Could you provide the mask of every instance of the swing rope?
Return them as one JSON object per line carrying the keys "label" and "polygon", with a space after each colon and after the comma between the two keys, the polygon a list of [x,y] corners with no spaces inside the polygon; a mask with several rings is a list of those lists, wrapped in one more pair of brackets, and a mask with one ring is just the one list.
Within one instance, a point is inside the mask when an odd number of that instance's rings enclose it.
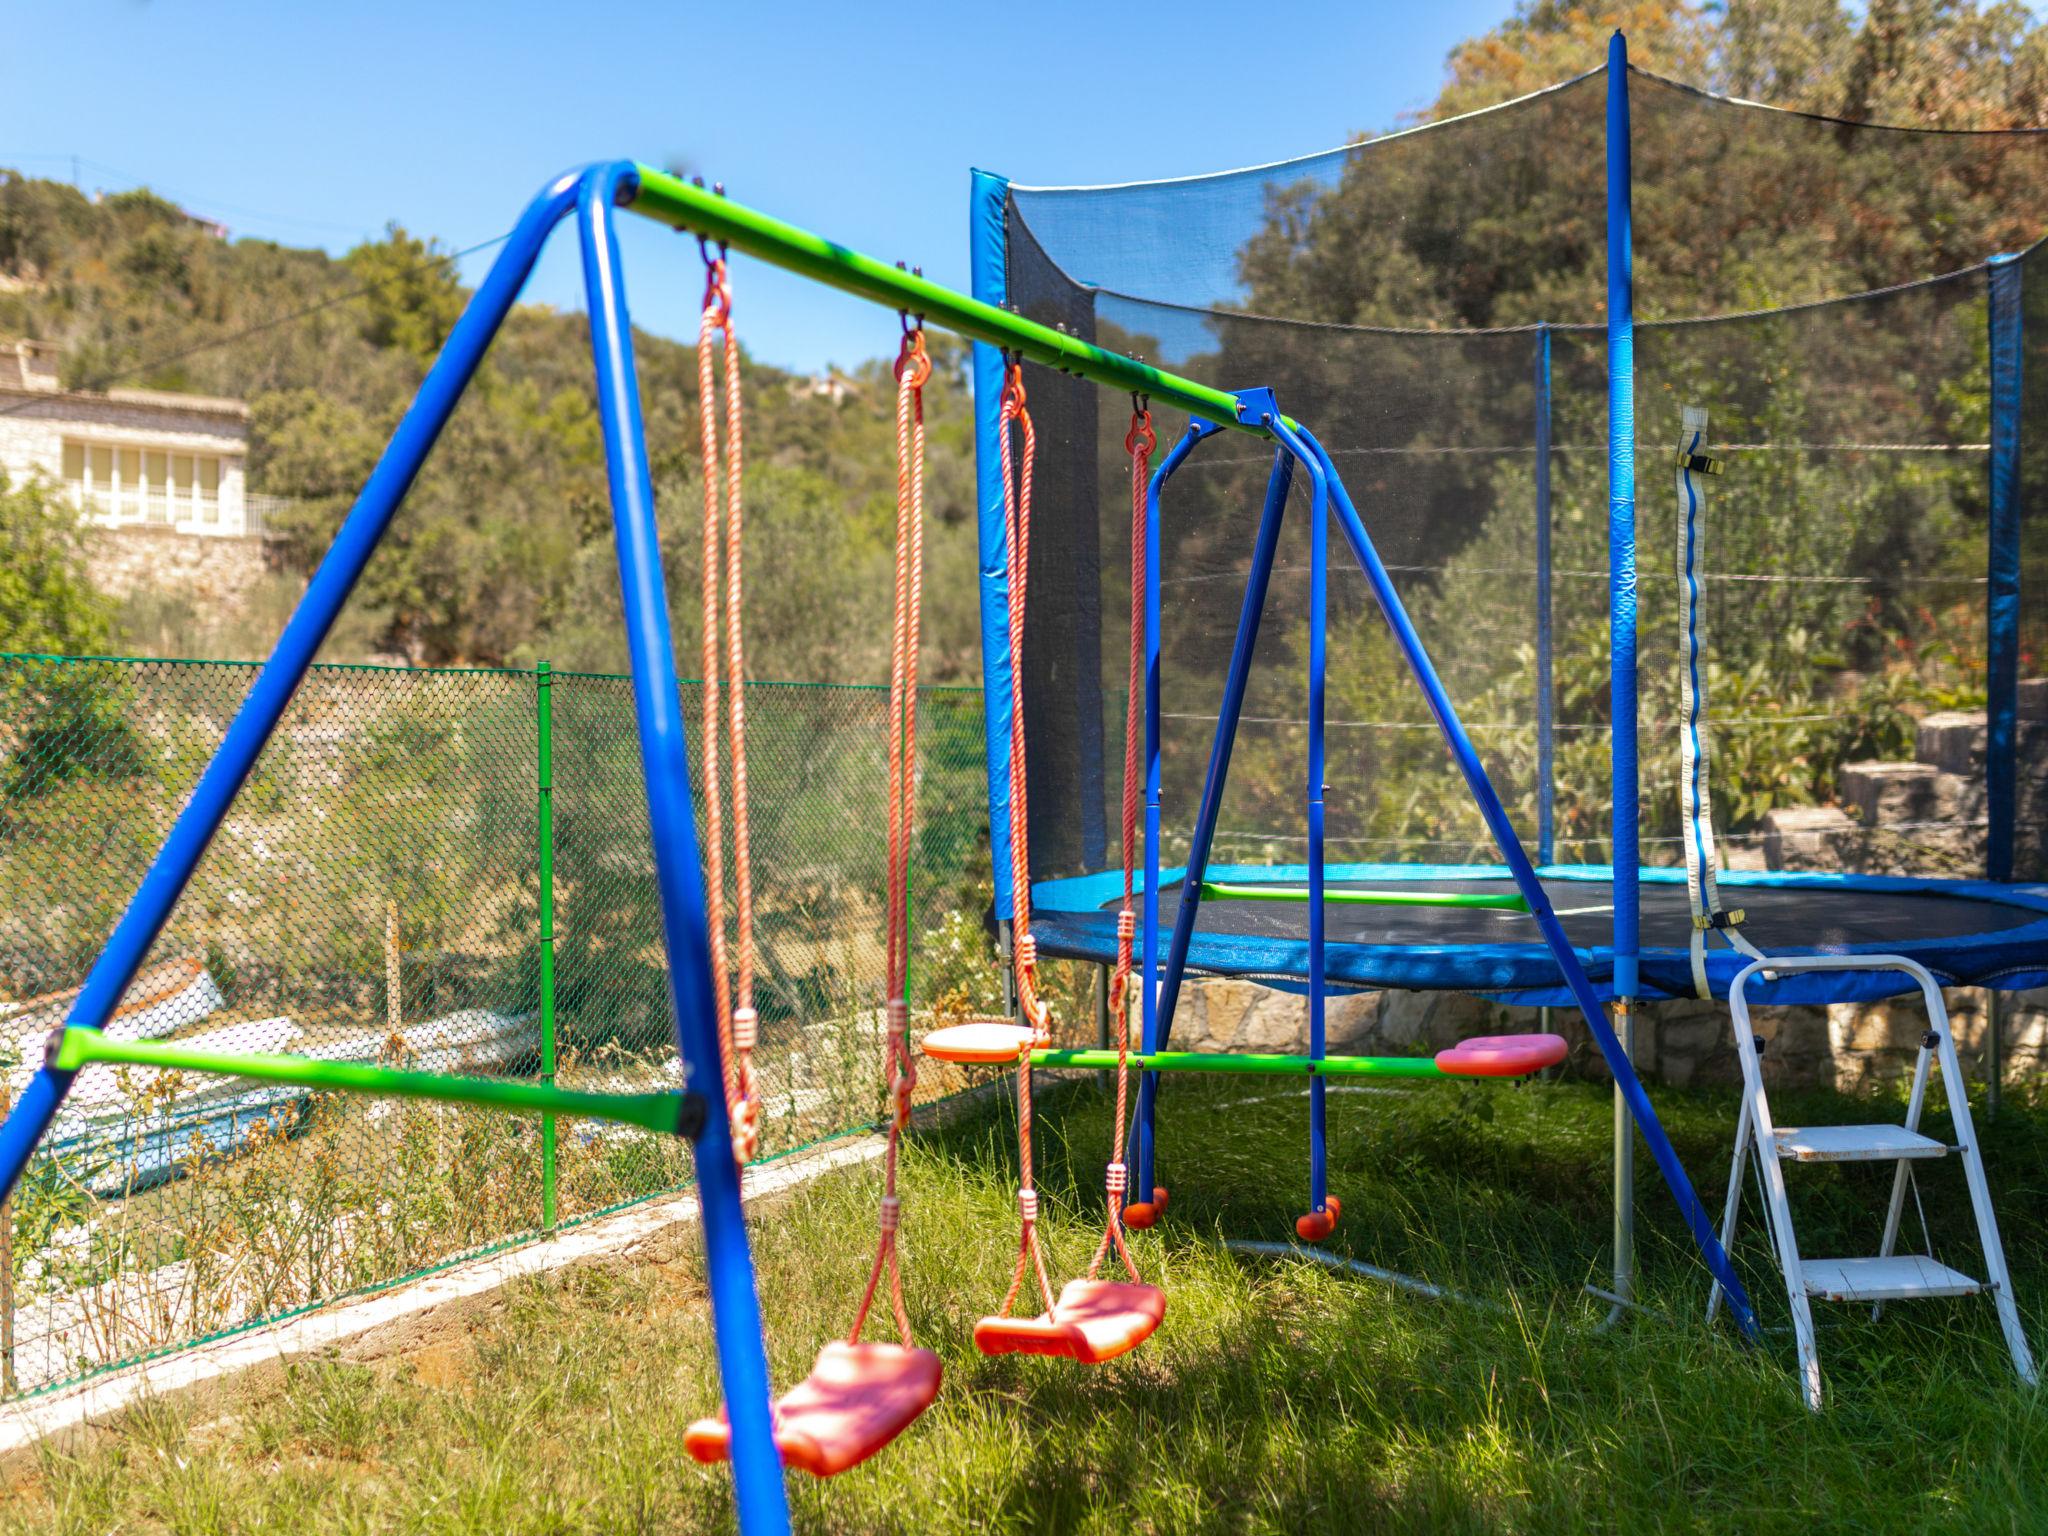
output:
{"label": "swing rope", "polygon": [[[754,945],[744,705],[743,591],[742,400],[738,346],[732,325],[731,288],[724,249],[714,258],[707,244],[705,294],[698,341],[699,412],[704,464],[702,677],[703,719],[701,750],[706,816],[706,908],[725,1092],[735,1159],[744,1166],[757,1154],[760,1130],[760,1098],[752,1057],[758,1038],[758,1017],[753,1001]],[[724,894],[724,835],[719,742],[722,727],[729,742],[734,896],[733,941],[729,973]],[[720,447],[717,352],[723,344],[724,450]]]}
{"label": "swing rope", "polygon": [[[1007,619],[1013,681],[1010,691],[1009,745],[1010,769],[1009,822],[1012,882],[1014,975],[1019,1008],[1032,1033],[1030,1043],[1018,1056],[1018,1114],[1021,1184],[1018,1194],[1020,1233],[1016,1267],[997,1316],[1008,1317],[1028,1274],[1034,1272],[1047,1314],[1054,1309],[1053,1293],[1037,1231],[1038,1208],[1032,1142],[1032,1083],[1030,1051],[1049,1042],[1049,1005],[1037,995],[1036,942],[1031,934],[1024,712],[1021,687],[1035,439],[1019,358],[1009,359],[998,414],[1006,537]],[[1019,441],[1013,450],[1012,428]]]}
{"label": "swing rope", "polygon": [[886,981],[886,1059],[892,1104],[884,1160],[884,1190],[879,1207],[877,1252],[847,1340],[856,1346],[886,1271],[894,1316],[903,1347],[912,1348],[913,1338],[903,1293],[897,1240],[901,1211],[897,1188],[900,1138],[909,1123],[916,1082],[915,1059],[908,1042],[909,879],[915,821],[916,729],[923,553],[925,438],[923,389],[933,371],[922,327],[907,321],[895,372],[898,386],[896,420],[897,490],[896,558],[888,731],[888,839]]}
{"label": "swing rope", "polygon": [[1157,443],[1149,408],[1134,397],[1132,421],[1124,445],[1131,460],[1130,634],[1124,750],[1121,841],[1122,900],[1117,919],[1117,957],[1109,988],[1109,1010],[1115,1024],[1117,1045],[1116,1097],[1111,1160],[1106,1171],[1107,1215],[1104,1232],[1086,1276],[1094,1280],[1113,1246],[1134,1284],[1143,1280],[1126,1244],[1122,1211],[1129,1177],[1122,1158],[1126,1132],[1129,1041],[1129,994],[1137,919],[1133,905],[1141,746],[1140,702],[1144,696],[1144,617],[1147,574],[1147,487],[1150,457]]}

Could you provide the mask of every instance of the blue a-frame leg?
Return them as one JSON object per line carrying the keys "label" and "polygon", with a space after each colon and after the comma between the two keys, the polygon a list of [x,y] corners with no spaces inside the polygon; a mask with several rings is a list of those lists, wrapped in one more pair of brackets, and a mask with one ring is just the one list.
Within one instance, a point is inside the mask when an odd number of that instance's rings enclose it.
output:
{"label": "blue a-frame leg", "polygon": [[[788,1532],[789,1518],[779,1454],[773,1442],[765,1348],[723,1095],[702,886],[681,713],[627,309],[614,226],[615,206],[635,172],[622,161],[563,175],[531,202],[452,332],[212,758],[88,976],[66,1022],[70,1027],[101,1029],[130,985],[522,287],[550,233],[573,210],[578,217],[649,811],[679,1053],[707,1111],[694,1150],[722,1385],[731,1422],[736,1501],[746,1536]],[[13,1190],[76,1075],[44,1067],[33,1077],[0,1130],[0,1197]]]}
{"label": "blue a-frame leg", "polygon": [[[1757,1337],[1757,1325],[1748,1297],[1569,941],[1351,499],[1329,455],[1309,430],[1284,420],[1264,390],[1244,393],[1246,419],[1263,419],[1283,444],[1269,486],[1204,785],[1175,928],[1158,982],[1157,1014],[1148,1022],[1146,1050],[1165,1049],[1187,961],[1198,904],[1265,599],[1294,453],[1321,471],[1311,478],[1327,500],[1444,737],[1445,743],[1570,990],[1710,1270],[1727,1290],[1732,1311],[1746,1337]],[[1141,1089],[1139,1109],[1140,1189],[1150,1189],[1156,1136],[1156,1096]],[[1148,903],[1146,933],[1148,957],[1156,941],[1156,907]],[[1148,896],[1157,883],[1157,855],[1148,839]],[[1320,869],[1320,850],[1311,850],[1311,868]],[[1148,694],[1156,692],[1156,682],[1148,677]],[[1157,522],[1156,491],[1151,514]]]}

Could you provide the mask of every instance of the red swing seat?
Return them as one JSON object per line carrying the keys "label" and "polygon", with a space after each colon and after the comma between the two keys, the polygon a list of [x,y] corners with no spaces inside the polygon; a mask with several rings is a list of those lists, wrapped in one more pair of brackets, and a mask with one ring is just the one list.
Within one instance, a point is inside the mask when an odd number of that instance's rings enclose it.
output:
{"label": "red swing seat", "polygon": [[1474,1037],[1436,1055],[1435,1064],[1447,1075],[1477,1077],[1522,1077],[1564,1061],[1570,1050],[1565,1038],[1549,1032]]}
{"label": "red swing seat", "polygon": [[[840,1341],[824,1346],[810,1375],[776,1402],[774,1413],[775,1437],[784,1465],[827,1478],[849,1469],[882,1450],[934,1402],[941,1385],[942,1365],[931,1350],[884,1343],[850,1344]],[[698,1420],[685,1431],[685,1446],[693,1458],[707,1464],[729,1459],[730,1429],[722,1409],[719,1416]]]}
{"label": "red swing seat", "polygon": [[975,1326],[975,1345],[987,1356],[1015,1353],[1069,1358],[1082,1363],[1101,1363],[1135,1349],[1154,1333],[1163,1319],[1167,1297],[1155,1286],[1119,1281],[1077,1279],[1065,1284],[1051,1313],[1033,1318],[986,1316]]}

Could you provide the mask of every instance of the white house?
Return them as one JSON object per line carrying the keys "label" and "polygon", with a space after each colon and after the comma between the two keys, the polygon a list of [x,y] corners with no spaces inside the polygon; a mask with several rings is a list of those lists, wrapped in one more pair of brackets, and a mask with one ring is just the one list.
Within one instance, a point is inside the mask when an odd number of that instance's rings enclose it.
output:
{"label": "white house", "polygon": [[0,467],[16,483],[38,472],[66,488],[89,522],[115,528],[157,528],[204,538],[256,534],[245,489],[245,465],[249,439],[248,408],[242,401],[148,390],[114,389],[104,393],[61,388],[58,373],[59,349],[47,342],[0,342]]}

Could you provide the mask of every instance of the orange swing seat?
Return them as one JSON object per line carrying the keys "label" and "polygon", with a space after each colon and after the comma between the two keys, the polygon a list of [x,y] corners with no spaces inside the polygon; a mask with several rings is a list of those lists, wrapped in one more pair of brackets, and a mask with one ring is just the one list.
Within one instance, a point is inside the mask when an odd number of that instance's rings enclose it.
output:
{"label": "orange swing seat", "polygon": [[1159,1288],[1145,1284],[1095,1279],[1076,1279],[1065,1284],[1051,1313],[1033,1318],[986,1316],[976,1326],[973,1339],[984,1355],[1025,1354],[1070,1358],[1081,1363],[1102,1363],[1135,1349],[1154,1333],[1163,1319],[1167,1298]]}
{"label": "orange swing seat", "polygon": [[[864,1461],[886,1447],[934,1401],[940,1389],[943,1366],[932,1350],[882,1343],[849,1344],[840,1340],[823,1347],[809,1376],[777,1401],[774,1411],[775,1439],[784,1463],[818,1477],[831,1477]],[[730,1427],[723,1413],[694,1422],[685,1433],[685,1447],[694,1459],[707,1464],[729,1459]]]}
{"label": "orange swing seat", "polygon": [[1028,1027],[1001,1020],[975,1020],[930,1030],[923,1036],[919,1047],[924,1054],[938,1060],[959,1064],[1013,1064],[1034,1046],[1035,1035]]}

